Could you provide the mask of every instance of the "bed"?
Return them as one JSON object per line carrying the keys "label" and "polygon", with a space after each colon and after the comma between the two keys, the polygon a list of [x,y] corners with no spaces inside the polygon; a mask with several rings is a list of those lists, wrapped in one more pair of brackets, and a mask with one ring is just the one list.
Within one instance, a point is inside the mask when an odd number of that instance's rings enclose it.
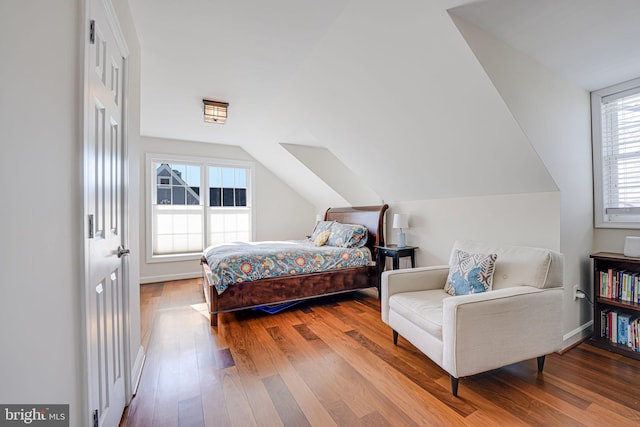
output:
{"label": "bed", "polygon": [[[324,221],[334,221],[340,224],[356,224],[366,227],[367,239],[360,251],[369,253],[370,259],[362,266],[346,266],[342,264],[336,269],[318,272],[307,272],[301,268],[297,268],[285,276],[247,280],[247,276],[225,272],[206,249],[201,258],[203,277],[203,288],[210,315],[211,326],[217,326],[219,313],[241,310],[282,303],[299,301],[317,297],[342,293],[360,289],[375,287],[379,290],[379,272],[376,264],[377,254],[376,246],[384,246],[384,215],[389,205],[372,206],[339,208],[330,208],[325,212]],[[224,276],[233,277],[225,283],[221,283]],[[246,264],[244,270],[252,269]],[[227,252],[235,248],[226,247]],[[314,246],[310,242],[306,246]]]}

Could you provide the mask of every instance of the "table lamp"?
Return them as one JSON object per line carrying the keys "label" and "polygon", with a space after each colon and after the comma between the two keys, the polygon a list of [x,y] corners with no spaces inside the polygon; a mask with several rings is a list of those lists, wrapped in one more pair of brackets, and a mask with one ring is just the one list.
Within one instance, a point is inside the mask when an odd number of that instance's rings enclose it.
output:
{"label": "table lamp", "polygon": [[399,229],[397,241],[397,247],[401,248],[406,246],[406,238],[403,229],[408,228],[408,215],[404,214],[394,214],[393,224],[392,227]]}

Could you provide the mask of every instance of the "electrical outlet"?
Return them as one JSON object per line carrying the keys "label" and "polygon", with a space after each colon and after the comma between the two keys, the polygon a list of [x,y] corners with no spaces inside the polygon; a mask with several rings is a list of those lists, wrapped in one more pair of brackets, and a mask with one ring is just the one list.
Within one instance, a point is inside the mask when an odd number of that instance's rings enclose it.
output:
{"label": "electrical outlet", "polygon": [[573,288],[573,299],[576,300],[579,298],[578,295],[578,285],[574,285]]}

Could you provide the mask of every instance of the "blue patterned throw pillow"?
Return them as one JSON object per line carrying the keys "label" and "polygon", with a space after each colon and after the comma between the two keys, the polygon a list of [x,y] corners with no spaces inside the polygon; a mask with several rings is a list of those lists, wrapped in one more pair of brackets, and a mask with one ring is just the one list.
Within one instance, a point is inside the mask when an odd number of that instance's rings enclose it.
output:
{"label": "blue patterned throw pillow", "polygon": [[451,295],[464,295],[483,292],[491,290],[494,271],[497,254],[475,254],[460,250],[455,250],[452,256],[450,268],[445,288],[446,292]]}
{"label": "blue patterned throw pillow", "polygon": [[366,227],[362,225],[336,223],[332,226],[330,235],[326,244],[331,246],[351,248],[362,247],[367,243],[368,231]]}

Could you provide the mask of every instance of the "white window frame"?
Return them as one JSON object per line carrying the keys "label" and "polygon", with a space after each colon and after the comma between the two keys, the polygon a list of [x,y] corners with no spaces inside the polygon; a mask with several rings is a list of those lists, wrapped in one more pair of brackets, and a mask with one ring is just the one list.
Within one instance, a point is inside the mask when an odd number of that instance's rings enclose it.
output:
{"label": "white window frame", "polygon": [[604,174],[608,171],[603,170],[604,166],[604,158],[602,140],[602,103],[603,99],[624,92],[636,89],[640,89],[640,78],[592,92],[591,96],[593,166],[594,190],[594,226],[597,228],[617,228],[640,229],[640,208],[617,209],[617,212],[607,212],[605,193]]}
{"label": "white window frame", "polygon": [[[201,257],[202,253],[194,253],[159,255],[153,255],[153,202],[155,195],[155,189],[158,184],[156,172],[153,167],[153,163],[184,164],[200,167],[200,204],[190,206],[200,206],[202,210],[203,247],[208,247],[207,240],[209,234],[207,216],[209,207],[207,203],[209,198],[208,189],[209,179],[208,181],[209,167],[231,167],[248,169],[247,186],[248,184],[246,199],[251,215],[249,235],[251,240],[255,239],[255,169],[255,163],[249,161],[199,157],[157,153],[147,153],[145,157],[147,182],[145,188],[147,189],[146,202],[146,263],[154,263],[190,260],[197,260]],[[226,209],[234,209],[232,206]]]}

